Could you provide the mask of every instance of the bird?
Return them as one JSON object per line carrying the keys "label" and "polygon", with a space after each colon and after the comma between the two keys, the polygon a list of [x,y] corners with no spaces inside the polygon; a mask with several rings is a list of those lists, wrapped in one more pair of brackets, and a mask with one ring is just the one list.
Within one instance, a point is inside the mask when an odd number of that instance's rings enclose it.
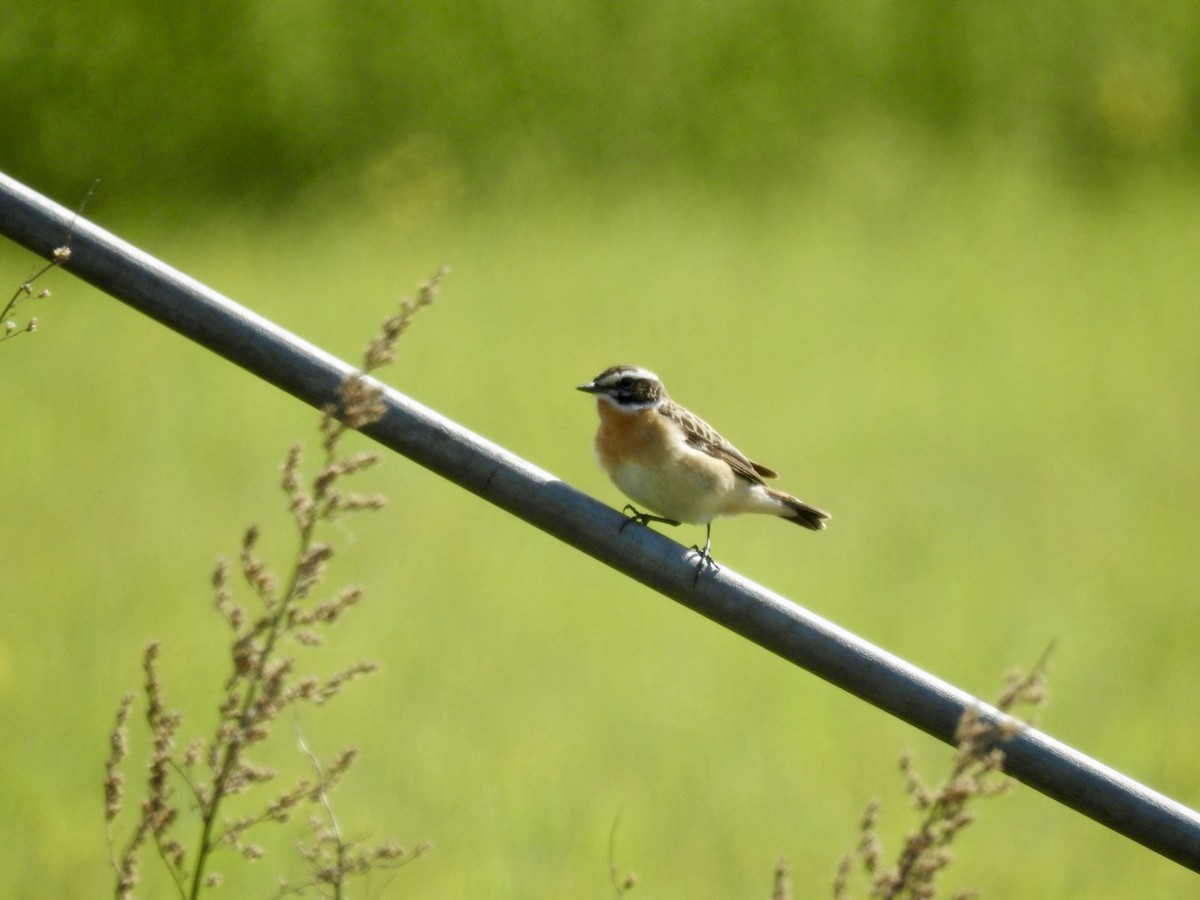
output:
{"label": "bird", "polygon": [[670,398],[660,378],[648,369],[630,365],[619,365],[607,369],[576,389],[596,396],[600,423],[593,444],[600,467],[630,500],[652,511],[647,513],[630,504],[625,507],[630,519],[644,525],[654,521],[675,526],[684,523],[706,525],[705,548],[692,547],[701,556],[696,575],[711,564],[711,532],[713,518],[749,513],[773,515],[814,531],[824,530],[830,513],[766,484],[779,474],[766,466],[752,461],[706,422]]}

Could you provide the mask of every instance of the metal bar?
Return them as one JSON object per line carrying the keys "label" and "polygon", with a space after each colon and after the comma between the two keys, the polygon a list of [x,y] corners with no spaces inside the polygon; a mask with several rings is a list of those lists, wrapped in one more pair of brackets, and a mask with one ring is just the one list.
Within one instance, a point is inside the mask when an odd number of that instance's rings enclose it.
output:
{"label": "metal bar", "polygon": [[[956,725],[967,708],[976,707],[998,722],[1004,715],[980,701],[724,567],[695,581],[695,557],[678,544],[647,528],[620,528],[625,517],[546,472],[394,390],[385,387],[386,415],[365,432],[377,441],[674,600],[931,735],[952,744]],[[331,402],[352,367],[130,245],[0,174],[0,232],[46,259],[69,239],[71,257],[64,269],[315,407]],[[1156,792],[1032,728],[1025,728],[1005,746],[1007,772],[1027,785],[1194,871],[1200,871],[1200,814]]]}

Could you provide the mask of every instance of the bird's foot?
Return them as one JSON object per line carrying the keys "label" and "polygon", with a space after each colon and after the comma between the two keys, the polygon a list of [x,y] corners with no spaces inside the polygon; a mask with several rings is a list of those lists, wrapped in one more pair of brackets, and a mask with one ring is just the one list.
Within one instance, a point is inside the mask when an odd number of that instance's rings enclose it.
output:
{"label": "bird's foot", "polygon": [[652,522],[656,522],[674,526],[681,525],[680,521],[658,516],[640,511],[630,504],[626,504],[621,511],[629,516],[622,524],[619,530],[623,531],[626,526],[631,522],[636,522],[641,525],[645,526]]}
{"label": "bird's foot", "polygon": [[721,569],[710,554],[711,541],[710,537],[703,548],[694,545],[689,549],[698,555],[697,565],[693,581],[693,587],[697,586],[700,576],[707,570],[711,570],[714,574]]}

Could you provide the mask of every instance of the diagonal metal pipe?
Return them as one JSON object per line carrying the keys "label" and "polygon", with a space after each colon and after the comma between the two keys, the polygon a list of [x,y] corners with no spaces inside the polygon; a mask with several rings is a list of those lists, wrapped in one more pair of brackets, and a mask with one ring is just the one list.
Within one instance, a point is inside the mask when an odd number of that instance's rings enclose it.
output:
{"label": "diagonal metal pipe", "polygon": [[[624,515],[401,393],[384,386],[385,417],[364,431],[373,439],[683,605],[881,709],[950,744],[963,713],[972,706],[997,725],[1007,718],[993,707],[724,567],[694,583],[696,559],[682,546],[647,528],[620,528]],[[0,173],[0,234],[50,260],[56,247],[69,243],[72,255],[62,268],[318,409],[336,399],[340,383],[354,368]],[[1191,870],[1200,872],[1200,814],[1033,728],[1024,727],[1004,746],[1006,772],[1025,784]]]}

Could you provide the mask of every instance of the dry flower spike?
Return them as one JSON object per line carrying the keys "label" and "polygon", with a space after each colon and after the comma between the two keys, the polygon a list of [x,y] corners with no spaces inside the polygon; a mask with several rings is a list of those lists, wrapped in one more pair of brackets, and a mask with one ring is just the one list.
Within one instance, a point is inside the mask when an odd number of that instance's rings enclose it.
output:
{"label": "dry flower spike", "polygon": [[[249,757],[271,734],[282,713],[302,703],[316,708],[337,696],[348,683],[377,670],[374,662],[355,662],[326,677],[297,674],[298,661],[293,651],[324,644],[324,633],[364,597],[362,586],[347,586],[322,599],[323,582],[336,547],[316,538],[317,529],[351,513],[383,508],[383,497],[343,492],[341,482],[368,470],[379,461],[375,453],[340,454],[341,440],[348,430],[367,426],[383,413],[379,387],[359,372],[343,380],[338,407],[325,409],[320,424],[324,457],[315,476],[305,479],[301,445],[292,446],[285,457],[281,482],[299,538],[297,553],[282,575],[276,575],[257,552],[260,530],[253,525],[244,532],[238,562],[242,578],[256,601],[248,609],[236,601],[227,561],[218,561],[210,576],[214,605],[231,630],[229,665],[217,726],[210,739],[192,738],[181,753],[175,746],[183,715],[166,705],[159,676],[160,643],[150,642],[143,657],[145,716],[152,743],[145,792],[129,840],[118,854],[111,830],[121,812],[125,779],[119,768],[128,754],[128,723],[133,694],[122,700],[111,737],[104,787],[116,897],[130,897],[140,878],[139,853],[148,840],[154,845],[181,897],[194,898],[223,879],[210,868],[215,852],[231,849],[248,862],[260,859],[266,851],[246,835],[266,823],[286,823],[303,803],[319,803],[326,818],[312,842],[302,845],[302,853],[312,864],[311,884],[331,885],[339,897],[345,880],[376,868],[400,865],[425,853],[428,844],[408,853],[392,841],[372,848],[342,839],[328,795],[357,758],[357,750],[348,747],[323,766],[299,739],[317,775],[279,792],[259,810],[231,821],[221,817],[226,800],[276,781],[277,773]],[[444,270],[422,286],[416,301],[404,301],[399,312],[387,319],[364,355],[364,373],[393,360],[396,342],[418,310],[432,303]],[[192,811],[198,819],[190,853],[177,836]],[[174,796],[181,781],[191,801],[177,806]]]}
{"label": "dry flower spike", "polygon": [[[958,834],[974,821],[975,815],[967,806],[974,798],[996,796],[1009,791],[1013,783],[1003,773],[1004,756],[1003,745],[1020,731],[1024,724],[1008,714],[1017,705],[1039,708],[1046,701],[1045,674],[1052,646],[1028,674],[1010,673],[1006,678],[1006,688],[995,705],[1002,717],[994,722],[976,707],[967,707],[956,728],[956,751],[951,773],[938,788],[926,787],[916,770],[910,751],[901,754],[899,766],[912,807],[922,815],[917,827],[907,834],[894,865],[885,869],[882,862],[883,848],[877,829],[880,807],[878,800],[869,802],[859,822],[859,845],[854,853],[845,855],[837,865],[831,885],[834,900],[850,900],[850,882],[856,856],[868,880],[869,897],[885,900],[923,900],[936,896],[938,875],[954,860],[949,846]],[[974,889],[956,892],[955,900],[976,896]]]}

